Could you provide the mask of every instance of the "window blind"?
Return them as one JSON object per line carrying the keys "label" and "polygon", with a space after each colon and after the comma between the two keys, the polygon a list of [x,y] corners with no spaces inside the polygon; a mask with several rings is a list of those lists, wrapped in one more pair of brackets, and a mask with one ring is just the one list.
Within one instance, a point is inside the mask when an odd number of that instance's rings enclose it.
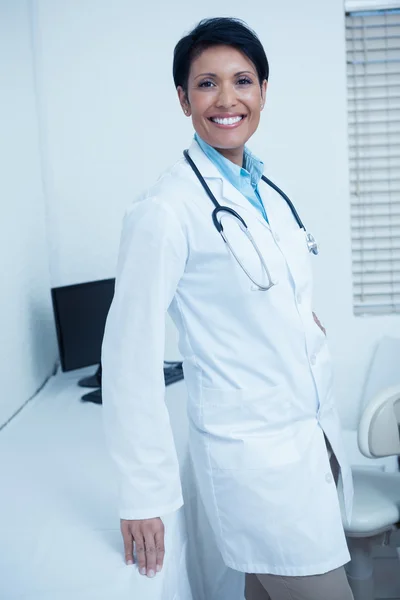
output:
{"label": "window blind", "polygon": [[346,12],[363,11],[373,10],[390,9],[394,8],[395,9],[399,9],[399,0],[345,0],[344,4]]}
{"label": "window blind", "polygon": [[376,315],[400,313],[400,2],[398,9],[363,12],[347,12],[346,17],[346,34],[348,93],[348,120],[350,173],[353,298],[354,314],[359,315]]}

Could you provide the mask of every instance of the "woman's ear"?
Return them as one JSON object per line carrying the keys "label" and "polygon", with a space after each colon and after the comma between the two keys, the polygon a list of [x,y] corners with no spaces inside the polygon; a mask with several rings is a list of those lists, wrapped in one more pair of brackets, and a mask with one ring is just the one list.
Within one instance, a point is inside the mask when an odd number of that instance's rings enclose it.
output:
{"label": "woman's ear", "polygon": [[190,116],[191,114],[190,105],[187,98],[187,95],[181,86],[178,86],[177,89],[178,96],[182,109],[186,116]]}
{"label": "woman's ear", "polygon": [[261,105],[260,107],[262,111],[264,107],[266,99],[266,93],[268,84],[267,80],[264,80],[261,86]]}

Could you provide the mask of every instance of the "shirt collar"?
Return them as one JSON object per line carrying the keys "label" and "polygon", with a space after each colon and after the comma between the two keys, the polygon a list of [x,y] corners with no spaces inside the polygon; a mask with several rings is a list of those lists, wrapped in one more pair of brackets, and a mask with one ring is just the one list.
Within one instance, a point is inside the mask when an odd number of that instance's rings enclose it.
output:
{"label": "shirt collar", "polygon": [[206,155],[215,165],[223,176],[231,182],[235,182],[239,183],[242,179],[249,179],[253,188],[256,188],[262,176],[264,168],[264,163],[259,159],[246,147],[244,149],[244,163],[243,167],[240,167],[225,157],[219,152],[199,137],[197,132],[194,137],[201,148]]}

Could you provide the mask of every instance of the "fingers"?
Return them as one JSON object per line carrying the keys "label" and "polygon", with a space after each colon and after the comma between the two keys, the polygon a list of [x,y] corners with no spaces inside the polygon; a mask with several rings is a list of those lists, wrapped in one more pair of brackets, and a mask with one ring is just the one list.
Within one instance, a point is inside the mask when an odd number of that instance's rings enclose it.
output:
{"label": "fingers", "polygon": [[139,571],[143,576],[147,574],[146,564],[145,541],[143,535],[138,529],[134,534],[136,551],[137,562]]}
{"label": "fingers", "polygon": [[165,554],[164,537],[164,526],[155,534],[156,557],[156,571],[158,572],[162,570],[164,559]]}
{"label": "fingers", "polygon": [[165,552],[164,539],[164,525],[161,519],[153,519],[145,524],[142,529],[144,537],[145,545],[146,564],[147,574],[148,577],[153,577],[162,569],[163,565]]}
{"label": "fingers", "polygon": [[313,311],[313,317],[315,322],[325,335],[326,337],[326,330],[324,326],[322,325],[317,316]]}
{"label": "fingers", "polygon": [[121,531],[123,539],[124,546],[125,560],[126,564],[130,565],[134,563],[133,554],[133,539],[132,534],[129,527],[128,522],[121,521]]}
{"label": "fingers", "polygon": [[154,577],[156,573],[156,556],[155,537],[153,532],[151,528],[146,528],[145,533],[145,545],[146,565],[147,577]]}
{"label": "fingers", "polygon": [[136,548],[136,555],[138,567],[140,573],[149,577],[153,577],[162,569],[163,565],[165,552],[164,541],[164,525],[161,519],[153,519],[133,521],[127,521],[121,520],[121,530],[123,538],[126,564],[133,564],[133,541]]}

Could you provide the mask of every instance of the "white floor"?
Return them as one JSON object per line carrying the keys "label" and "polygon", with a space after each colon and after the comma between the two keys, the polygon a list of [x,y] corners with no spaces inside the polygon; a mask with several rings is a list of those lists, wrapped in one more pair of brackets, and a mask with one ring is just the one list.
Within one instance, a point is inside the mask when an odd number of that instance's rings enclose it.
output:
{"label": "white floor", "polygon": [[396,550],[389,548],[384,548],[378,547],[374,549],[374,574],[375,596],[376,600],[400,600],[400,562]]}

